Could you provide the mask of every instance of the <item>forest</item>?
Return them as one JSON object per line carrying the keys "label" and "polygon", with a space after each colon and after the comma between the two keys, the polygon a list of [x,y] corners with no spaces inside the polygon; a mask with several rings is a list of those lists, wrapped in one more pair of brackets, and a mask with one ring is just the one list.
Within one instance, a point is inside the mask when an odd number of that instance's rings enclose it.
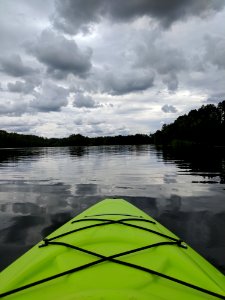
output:
{"label": "forest", "polygon": [[68,137],[64,138],[46,138],[40,137],[33,135],[27,135],[15,133],[9,133],[0,129],[0,148],[5,148],[28,147],[49,147],[72,146],[87,146],[110,145],[127,145],[132,144],[137,145],[144,144],[148,144],[152,141],[149,135],[139,134],[124,136],[120,135],[116,136],[110,136],[96,137],[92,138],[84,136],[80,134],[73,134]]}
{"label": "forest", "polygon": [[192,110],[187,114],[178,117],[173,123],[169,124],[164,124],[161,130],[158,130],[153,134],[151,136],[154,144],[161,145],[183,146],[187,145],[198,145],[221,146],[225,146],[225,100],[216,105],[210,104],[201,106],[198,110]]}
{"label": "forest", "polygon": [[109,145],[132,145],[149,144],[179,146],[201,145],[218,146],[225,146],[225,100],[216,105],[210,104],[201,106],[199,109],[192,110],[187,114],[180,116],[171,124],[164,124],[161,129],[152,134],[139,134],[124,136],[120,135],[114,136],[92,137],[87,137],[80,134],[73,134],[68,137],[62,138],[46,138],[33,135],[27,135],[15,133],[10,133],[0,129],[0,148],[33,147],[44,147],[67,146],[86,146]]}

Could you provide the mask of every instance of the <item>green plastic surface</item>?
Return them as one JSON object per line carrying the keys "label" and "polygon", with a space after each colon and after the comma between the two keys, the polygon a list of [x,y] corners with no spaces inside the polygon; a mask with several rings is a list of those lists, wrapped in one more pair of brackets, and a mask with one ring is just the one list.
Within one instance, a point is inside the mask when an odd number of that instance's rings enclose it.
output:
{"label": "green plastic surface", "polygon": [[[91,300],[116,299],[120,300],[151,299],[218,299],[216,297],[150,273],[126,265],[122,265],[112,261],[104,261],[84,269],[60,277],[3,297],[5,299],[16,299],[33,300],[38,299]],[[114,258],[118,260],[137,265],[169,276],[224,296],[225,300],[225,276],[210,264],[190,247],[184,248],[177,245],[162,245]],[[17,260],[0,274],[0,294],[63,272],[101,259],[99,257],[60,245],[50,245],[41,248],[42,241]],[[51,242],[61,242],[80,247],[106,257],[137,248],[157,243],[174,241],[150,231],[143,230],[139,228],[118,223],[112,223],[101,226],[94,226],[56,238]],[[91,218],[117,220],[124,219],[126,223],[156,231],[173,239],[178,239],[175,235],[142,211],[124,200],[120,199],[106,199],[91,207],[64,225],[48,236],[49,241],[54,237],[86,226],[103,223],[104,221],[86,220]],[[143,221],[143,219],[155,221],[155,224]],[[85,221],[71,223],[81,219]],[[132,218],[137,220],[127,220]]]}

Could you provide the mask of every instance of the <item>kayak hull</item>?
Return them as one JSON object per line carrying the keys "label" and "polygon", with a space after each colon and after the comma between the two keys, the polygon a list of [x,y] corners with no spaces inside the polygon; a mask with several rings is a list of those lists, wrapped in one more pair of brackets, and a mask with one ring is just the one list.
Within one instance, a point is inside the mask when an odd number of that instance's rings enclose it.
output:
{"label": "kayak hull", "polygon": [[123,199],[105,199],[81,213],[58,229],[30,250],[0,274],[0,298],[11,299],[63,299],[67,300],[78,299],[98,300],[102,299],[191,299],[214,299],[218,298],[225,299],[225,276],[171,232],[145,213]]}

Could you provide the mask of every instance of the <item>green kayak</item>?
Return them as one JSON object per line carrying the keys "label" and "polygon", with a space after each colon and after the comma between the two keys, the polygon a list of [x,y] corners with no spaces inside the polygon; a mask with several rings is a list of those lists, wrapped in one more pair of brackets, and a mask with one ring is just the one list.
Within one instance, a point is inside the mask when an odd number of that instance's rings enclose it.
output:
{"label": "green kayak", "polygon": [[225,299],[225,276],[171,232],[145,213],[131,204],[121,199],[105,199],[88,209],[71,220],[44,239],[6,269],[0,273],[0,298],[9,299],[40,300],[62,300],[101,300],[105,299],[114,300],[156,299],[160,300],[167,299]]}

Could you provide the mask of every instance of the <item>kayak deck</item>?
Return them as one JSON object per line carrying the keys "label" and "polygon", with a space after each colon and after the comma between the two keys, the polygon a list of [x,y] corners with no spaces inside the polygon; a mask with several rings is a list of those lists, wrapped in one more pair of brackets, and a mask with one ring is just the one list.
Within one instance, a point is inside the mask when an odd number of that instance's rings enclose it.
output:
{"label": "kayak deck", "polygon": [[225,277],[203,258],[171,232],[142,211],[124,200],[120,199],[106,199],[91,207],[58,229],[29,251],[0,274],[0,297],[7,299],[90,299],[169,299],[225,299]]}

